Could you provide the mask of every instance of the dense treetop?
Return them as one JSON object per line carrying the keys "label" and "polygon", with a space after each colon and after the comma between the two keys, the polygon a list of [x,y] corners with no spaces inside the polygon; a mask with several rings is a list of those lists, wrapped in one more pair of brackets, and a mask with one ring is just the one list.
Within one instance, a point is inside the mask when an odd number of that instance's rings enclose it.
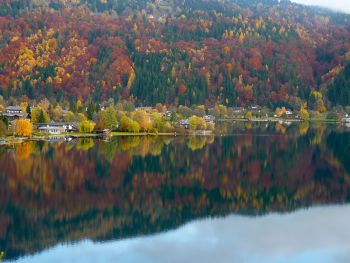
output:
{"label": "dense treetop", "polygon": [[[304,102],[310,102],[313,92],[321,92],[327,106],[350,104],[350,96],[334,99],[335,89],[342,94],[349,94],[349,75],[343,72],[350,57],[350,16],[321,9],[314,9],[286,1],[264,0],[229,1],[187,0],[124,1],[120,0],[34,0],[19,1],[0,0],[0,94],[7,99],[41,99],[45,97],[52,101],[66,102],[79,100],[83,102],[134,97],[139,104],[154,105],[158,102],[170,104],[208,104],[221,103],[232,106],[258,104],[272,107],[283,106],[299,109]],[[338,75],[344,75],[343,81]]]}

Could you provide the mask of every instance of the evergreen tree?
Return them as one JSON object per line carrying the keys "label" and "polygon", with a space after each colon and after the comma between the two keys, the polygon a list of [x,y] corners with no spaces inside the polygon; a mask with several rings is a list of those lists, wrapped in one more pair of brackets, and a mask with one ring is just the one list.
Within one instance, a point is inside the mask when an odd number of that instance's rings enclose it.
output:
{"label": "evergreen tree", "polygon": [[59,102],[61,101],[63,94],[61,87],[60,89],[58,89],[56,96],[56,101]]}
{"label": "evergreen tree", "polygon": [[328,98],[332,103],[334,105],[341,105],[345,106],[350,105],[350,63],[347,64],[347,65],[341,73],[335,78],[333,82],[330,86],[327,93],[328,97]]}
{"label": "evergreen tree", "polygon": [[41,109],[38,117],[38,123],[45,123],[46,120],[45,119],[44,111]]}
{"label": "evergreen tree", "polygon": [[90,104],[88,106],[87,111],[87,115],[88,119],[92,120],[93,118],[93,117],[95,110],[95,106],[91,101]]}
{"label": "evergreen tree", "polygon": [[29,105],[29,103],[26,108],[26,112],[27,112],[29,118],[31,118],[31,109]]}

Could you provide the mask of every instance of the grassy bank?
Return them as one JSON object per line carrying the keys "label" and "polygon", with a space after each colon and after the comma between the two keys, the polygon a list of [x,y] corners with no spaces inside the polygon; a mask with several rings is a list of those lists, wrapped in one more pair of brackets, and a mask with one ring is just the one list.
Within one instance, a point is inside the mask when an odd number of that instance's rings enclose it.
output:
{"label": "grassy bank", "polygon": [[[247,122],[278,122],[282,121],[283,122],[302,122],[306,120],[298,119],[278,118],[249,118],[251,119],[243,118],[228,118],[226,119],[218,119],[217,121],[223,122],[228,121]],[[335,119],[328,119],[316,118],[312,118],[309,120],[307,121],[314,122],[333,123],[339,123],[342,121]]]}
{"label": "grassy bank", "polygon": [[341,123],[341,122],[340,120],[332,119],[312,119],[308,120],[311,122],[315,122],[330,123]]}
{"label": "grassy bank", "polygon": [[170,136],[179,135],[179,133],[152,133],[142,132],[138,133],[126,132],[112,132],[111,135],[114,136],[148,136],[146,135],[155,136]]}

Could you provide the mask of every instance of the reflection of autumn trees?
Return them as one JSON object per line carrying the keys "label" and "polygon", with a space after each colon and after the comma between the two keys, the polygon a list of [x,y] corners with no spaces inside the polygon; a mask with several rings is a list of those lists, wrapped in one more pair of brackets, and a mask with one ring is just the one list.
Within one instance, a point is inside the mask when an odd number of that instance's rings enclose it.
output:
{"label": "reflection of autumn trees", "polygon": [[193,136],[190,138],[189,139],[187,144],[189,148],[193,151],[200,149],[201,149],[205,146],[206,142],[206,137],[204,136]]}
{"label": "reflection of autumn trees", "polygon": [[[37,251],[60,242],[89,238],[97,240],[109,239],[155,232],[174,227],[194,218],[211,215],[224,215],[232,212],[258,214],[274,211],[288,211],[309,205],[348,201],[350,189],[348,159],[348,147],[340,147],[350,141],[347,134],[311,125],[307,134],[299,135],[300,127],[285,127],[281,133],[281,128],[256,127],[252,123],[252,128],[235,136],[209,137],[142,137],[128,136],[115,138],[110,142],[98,141],[73,144],[51,144],[40,142],[29,142],[0,153],[0,181],[3,186],[0,196],[0,246],[11,257]],[[321,136],[327,143],[314,143],[315,136]],[[87,144],[88,148],[80,146]],[[196,150],[191,149],[195,144]]]}
{"label": "reflection of autumn trees", "polygon": [[94,146],[94,142],[93,139],[89,138],[81,138],[83,139],[79,139],[77,144],[77,148],[82,150],[86,151]]}
{"label": "reflection of autumn trees", "polygon": [[21,160],[28,158],[30,155],[32,153],[34,144],[31,142],[25,142],[21,144],[16,148],[16,154],[18,159]]}

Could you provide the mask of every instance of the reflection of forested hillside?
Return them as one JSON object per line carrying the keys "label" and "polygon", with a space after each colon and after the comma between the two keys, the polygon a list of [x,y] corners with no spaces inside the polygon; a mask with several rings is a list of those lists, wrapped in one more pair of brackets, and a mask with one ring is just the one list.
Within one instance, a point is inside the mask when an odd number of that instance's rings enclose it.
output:
{"label": "reflection of forested hillside", "polygon": [[[255,215],[275,211],[288,211],[313,205],[348,201],[350,189],[348,161],[349,149],[345,144],[348,140],[348,133],[322,126],[311,127],[307,124],[288,127],[278,124],[268,127],[253,127],[243,124],[232,132],[237,136],[176,138],[136,137],[117,138],[110,142],[83,140],[75,144],[49,144],[42,142],[27,142],[10,149],[0,148],[0,182],[3,187],[0,193],[0,248],[6,252],[8,259],[35,252],[58,243],[84,239],[105,240],[157,232],[176,227],[190,220],[201,217],[225,215],[231,213]],[[233,129],[222,124],[220,128],[225,131]]]}
{"label": "reflection of forested hillside", "polygon": [[24,96],[37,101],[46,98],[61,105],[76,105],[78,101],[99,103],[112,98],[116,102],[133,96],[136,104],[151,106],[160,103],[170,105],[218,104],[247,106],[257,104],[273,108],[284,106],[297,110],[305,102],[309,102],[311,108],[318,111],[323,108],[312,104],[312,92],[320,90],[311,87],[322,87],[323,98],[333,106],[350,104],[349,73],[350,16],[323,9],[306,7],[289,1],[271,0],[78,0],[0,0],[0,94],[8,101],[15,101]]}

